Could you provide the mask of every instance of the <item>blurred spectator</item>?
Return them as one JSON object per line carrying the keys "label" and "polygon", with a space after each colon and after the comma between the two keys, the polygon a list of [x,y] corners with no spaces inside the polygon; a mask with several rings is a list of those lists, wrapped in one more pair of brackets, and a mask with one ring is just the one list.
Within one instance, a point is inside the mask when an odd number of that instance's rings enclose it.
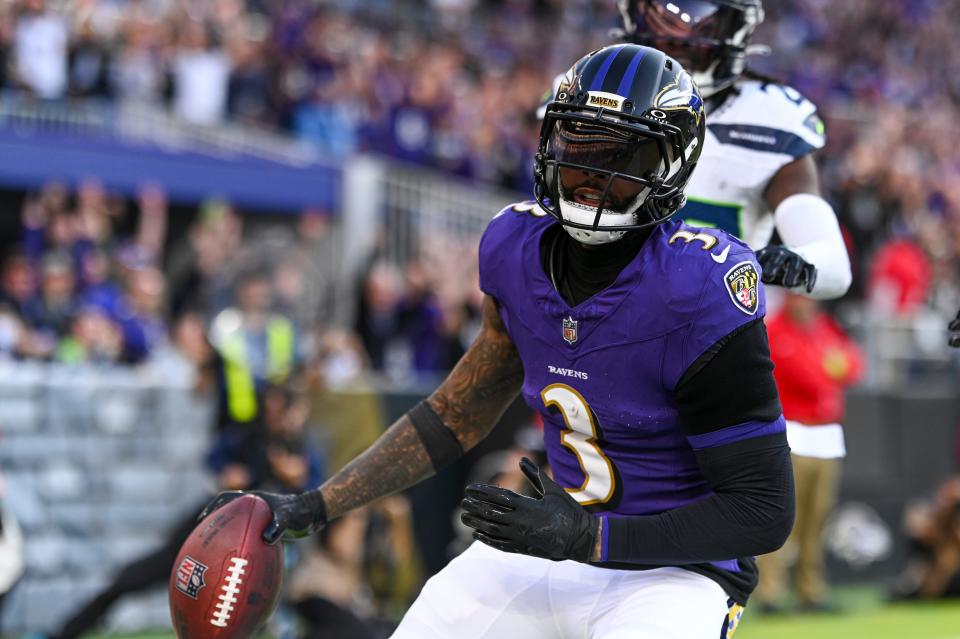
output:
{"label": "blurred spectator", "polygon": [[116,316],[122,304],[123,289],[116,280],[111,259],[107,252],[100,248],[94,248],[83,255],[80,261],[79,283],[82,288],[78,299],[82,305],[88,305],[100,308],[107,313]]}
{"label": "blurred spectator", "polygon": [[39,194],[33,197],[28,196],[24,204],[22,214],[23,227],[22,232],[22,248],[38,266],[44,251],[52,249],[73,252],[78,236],[78,227],[74,216],[66,210],[68,194],[66,188],[62,183],[51,181],[43,186]]}
{"label": "blurred spectator", "polygon": [[401,298],[402,279],[399,270],[390,263],[383,261],[376,261],[371,266],[362,284],[362,289],[358,298],[359,306],[356,316],[356,331],[362,341],[374,370],[381,371],[391,367],[402,375],[410,370],[410,346],[400,339],[400,319],[398,311]]}
{"label": "blurred spectator", "polygon": [[319,392],[330,390],[342,390],[354,388],[363,381],[368,365],[361,343],[354,333],[340,329],[319,329],[316,334],[312,358],[308,364],[307,375],[313,389]]}
{"label": "blurred spectator", "polygon": [[59,341],[55,355],[57,361],[74,364],[83,363],[94,363],[109,364],[124,361],[124,338],[122,330],[103,310],[95,307],[82,307],[72,317],[69,333]]}
{"label": "blurred spectator", "polygon": [[307,422],[308,412],[305,398],[295,384],[267,385],[260,397],[261,413],[255,424],[233,426],[220,434],[208,457],[208,467],[218,478],[220,487],[230,490],[258,489],[282,493],[298,492],[319,485],[324,477],[323,462],[319,452],[310,439]]}
{"label": "blurred spectator", "polygon": [[73,97],[104,97],[108,95],[110,89],[109,82],[109,53],[106,42],[100,39],[94,29],[92,18],[88,15],[81,23],[79,31],[69,49],[68,67],[69,71],[69,94]]}
{"label": "blurred spectator", "polygon": [[125,361],[138,362],[147,358],[149,354],[166,344],[168,331],[165,314],[166,283],[163,275],[157,268],[144,268],[132,272],[127,278],[126,300],[119,312],[119,319],[123,332]]}
{"label": "blurred spectator", "polygon": [[949,479],[940,486],[932,500],[916,502],[908,506],[904,515],[904,526],[909,541],[910,557],[908,565],[889,594],[896,600],[921,598],[960,597],[960,475]]}
{"label": "blurred spectator", "polygon": [[211,328],[211,340],[223,359],[227,414],[232,421],[238,423],[250,423],[258,416],[259,408],[257,398],[269,384],[283,384],[303,361],[300,341],[292,321],[286,316],[272,312],[274,303],[270,273],[252,268],[239,277],[235,286],[237,306],[226,309],[217,315]]}
{"label": "blurred spectator", "polygon": [[200,21],[191,19],[182,23],[178,49],[173,64],[174,88],[174,112],[186,122],[199,125],[214,125],[223,121],[226,112],[230,65],[230,59],[216,41],[208,26]]}
{"label": "blurred spectator", "polygon": [[822,536],[825,521],[836,501],[839,484],[840,461],[846,454],[842,425],[845,407],[844,389],[859,380],[863,372],[862,357],[858,348],[833,319],[821,312],[816,300],[788,293],[782,310],[767,322],[775,375],[787,424],[787,436],[791,447],[796,489],[796,519],[791,535],[781,550],[760,558],[760,583],[755,597],[766,610],[778,610],[783,604],[786,587],[786,564],[789,556],[795,556],[793,581],[801,610],[824,610],[832,607],[824,574]]}
{"label": "blurred spectator", "polygon": [[295,227],[274,228],[269,246],[251,246],[256,255],[272,254],[277,265],[274,276],[278,307],[291,316],[299,328],[306,329],[316,325],[324,326],[341,325],[345,322],[346,301],[340,298],[342,292],[338,290],[338,280],[341,275],[343,250],[328,212],[307,208],[297,218]]}
{"label": "blurred spectator", "polygon": [[923,251],[916,243],[906,239],[890,241],[880,249],[874,259],[870,274],[869,287],[870,305],[883,316],[912,317],[926,300],[931,281],[931,266],[929,260]]}
{"label": "blurred spectator", "polygon": [[163,28],[144,16],[135,13],[122,23],[121,44],[111,64],[111,90],[122,103],[155,104],[161,102],[166,80],[162,60]]}
{"label": "blurred spectator", "polygon": [[82,181],[78,186],[76,194],[76,220],[79,239],[97,246],[107,246],[113,241],[113,228],[106,190],[101,182],[94,178],[89,178]]}
{"label": "blurred spectator", "polygon": [[271,104],[272,79],[266,39],[270,25],[266,17],[256,13],[249,13],[243,21],[243,26],[233,34],[227,44],[233,65],[228,92],[228,109],[231,116],[241,122],[246,123],[276,124],[278,117]]}
{"label": "blurred spectator", "polygon": [[157,184],[147,183],[140,188],[137,194],[137,199],[140,215],[135,244],[142,251],[149,262],[157,265],[161,263],[167,235],[168,215],[168,206],[166,194],[162,187]]}
{"label": "blurred spectator", "polygon": [[28,337],[27,330],[17,314],[10,309],[10,307],[0,303],[0,358],[4,358],[16,357],[24,354],[24,343]]}
{"label": "blurred spectator", "polygon": [[50,356],[56,346],[56,336],[48,331],[36,331],[31,321],[40,316],[40,306],[36,297],[38,288],[33,264],[22,251],[12,250],[7,253],[3,261],[0,283],[0,352],[8,356],[46,358]]}
{"label": "blurred spectator", "polygon": [[286,595],[307,626],[303,639],[339,639],[343,637],[362,639],[387,636],[395,626],[389,619],[405,608],[418,582],[410,506],[405,496],[395,495],[383,499],[366,508],[351,512],[333,522],[318,535],[318,544],[291,573],[287,581]]}
{"label": "blurred spectator", "polygon": [[[216,351],[208,340],[204,318],[198,313],[189,311],[182,314],[174,326],[172,340],[177,352],[191,366],[194,373],[194,388],[198,394],[211,396],[219,396],[223,394],[222,364]],[[221,423],[219,414],[213,422],[219,425]]]}
{"label": "blurred spectator", "polygon": [[359,608],[369,610],[369,594],[364,586],[362,569],[365,511],[357,510],[335,520],[318,535],[316,548],[306,550],[304,559],[294,569],[288,580],[288,595],[298,614],[308,626],[303,639],[336,639],[347,636],[358,639],[376,639],[377,635],[352,609]]}
{"label": "blurred spectator", "polygon": [[398,308],[401,335],[409,341],[412,357],[412,366],[415,373],[423,375],[442,373],[447,362],[444,349],[445,345],[442,333],[443,328],[443,319],[440,307],[423,264],[419,261],[413,261],[406,266],[404,294]]}
{"label": "blurred spectator", "polygon": [[27,306],[25,316],[30,325],[52,342],[67,334],[76,308],[75,297],[75,275],[70,257],[62,252],[56,252],[45,255],[41,268],[39,296]]}
{"label": "blurred spectator", "polygon": [[67,22],[63,16],[47,8],[45,0],[20,0],[20,11],[16,21],[15,32],[15,46],[16,76],[18,83],[32,94],[45,99],[56,99],[64,96],[68,87],[67,63],[69,36]]}
{"label": "blurred spectator", "polygon": [[405,383],[425,381],[443,374],[451,368],[473,340],[478,329],[479,307],[483,297],[477,282],[476,248],[448,238],[433,238],[436,242],[428,242],[421,248],[423,256],[408,261],[402,270],[390,261],[374,257],[358,292],[354,327],[367,352],[372,368],[395,382]]}
{"label": "blurred spectator", "polygon": [[36,275],[32,263],[23,251],[13,250],[7,252],[3,259],[0,276],[0,304],[8,308],[19,317],[24,317],[28,306],[36,293]]}
{"label": "blurred spectator", "polygon": [[206,317],[211,318],[229,305],[231,289],[230,282],[231,259],[240,251],[243,232],[243,222],[228,203],[217,200],[209,200],[201,206],[197,220],[192,224],[187,234],[172,251],[167,262],[167,270],[169,278],[170,307],[175,317],[188,308],[201,311]]}

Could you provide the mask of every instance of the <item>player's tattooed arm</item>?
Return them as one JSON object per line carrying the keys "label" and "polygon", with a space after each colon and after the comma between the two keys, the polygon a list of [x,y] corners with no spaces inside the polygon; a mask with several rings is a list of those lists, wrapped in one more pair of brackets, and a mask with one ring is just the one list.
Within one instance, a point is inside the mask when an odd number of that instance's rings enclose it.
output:
{"label": "player's tattooed arm", "polygon": [[506,409],[518,394],[524,377],[523,367],[519,354],[509,336],[499,314],[495,300],[487,295],[484,300],[482,310],[482,328],[480,334],[446,379],[427,400],[431,406],[457,438],[465,450],[472,448],[490,432]]}
{"label": "player's tattooed arm", "polygon": [[[480,334],[446,379],[427,400],[431,408],[453,434],[464,451],[471,449],[493,429],[502,414],[517,395],[523,379],[523,367],[519,356],[501,320],[494,300],[488,296],[484,301]],[[430,456],[410,418],[405,415],[392,425],[374,444],[326,482],[320,489],[328,520],[384,496],[404,489],[432,475],[434,470]]]}

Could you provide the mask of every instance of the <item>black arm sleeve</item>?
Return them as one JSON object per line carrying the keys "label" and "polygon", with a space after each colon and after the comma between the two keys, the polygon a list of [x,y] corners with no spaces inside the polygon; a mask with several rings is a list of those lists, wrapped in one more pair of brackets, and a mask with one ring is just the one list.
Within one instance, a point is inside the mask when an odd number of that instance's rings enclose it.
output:
{"label": "black arm sleeve", "polygon": [[794,490],[791,461],[785,435],[781,433],[756,438],[698,452],[697,458],[704,475],[713,488],[714,495],[693,504],[651,516],[608,518],[603,524],[608,527],[606,561],[661,565],[677,565],[726,560],[772,552],[784,543],[792,527],[794,516]]}
{"label": "black arm sleeve", "polygon": [[[792,467],[785,433],[780,432],[698,450],[695,454],[702,473],[715,494],[700,501],[655,515],[607,519],[605,561],[657,565],[677,565],[726,560],[771,552],[783,544],[792,528],[795,508]],[[779,418],[782,412],[774,379],[765,329],[760,319],[725,337],[693,364],[678,384],[677,398],[681,421],[687,435],[701,435],[730,426],[750,422],[772,422]]]}

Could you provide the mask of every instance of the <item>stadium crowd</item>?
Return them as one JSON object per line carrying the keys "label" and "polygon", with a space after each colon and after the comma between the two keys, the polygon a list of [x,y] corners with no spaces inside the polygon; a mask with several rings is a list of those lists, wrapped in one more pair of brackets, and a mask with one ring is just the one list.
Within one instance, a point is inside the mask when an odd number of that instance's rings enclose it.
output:
{"label": "stadium crowd", "polygon": [[[97,98],[168,106],[182,120],[199,125],[217,125],[229,118],[243,123],[286,130],[319,146],[328,155],[341,158],[361,150],[375,151],[471,177],[495,181],[523,189],[529,184],[526,167],[537,128],[534,110],[560,64],[605,41],[604,31],[615,23],[615,3],[597,0],[568,4],[552,2],[392,2],[266,2],[227,0],[205,3],[20,0],[0,8],[0,47],[6,72],[4,86],[41,99]],[[578,37],[554,39],[546,58],[540,33],[578,33]],[[583,38],[583,26],[592,25],[593,38]]]}
{"label": "stadium crowd", "polygon": [[184,326],[196,321],[210,328],[210,338],[222,348],[236,318],[255,325],[280,317],[291,326],[293,347],[290,362],[296,367],[308,366],[327,386],[342,387],[371,367],[395,381],[423,376],[427,380],[451,368],[471,339],[481,297],[477,286],[452,285],[443,275],[461,271],[469,283],[472,262],[447,253],[430,253],[402,268],[374,254],[353,291],[340,287],[336,225],[324,211],[301,211],[293,227],[287,218],[247,219],[222,200],[204,202],[183,237],[168,237],[169,209],[162,187],[146,185],[132,203],[107,191],[98,180],[89,179],[72,191],[56,180],[24,198],[20,231],[0,260],[0,355],[73,363],[141,363],[183,341]]}
{"label": "stadium crowd", "polygon": [[[13,92],[48,100],[90,98],[167,105],[182,121],[211,126],[228,120],[291,132],[336,159],[366,150],[529,192],[531,155],[539,128],[534,109],[564,61],[610,40],[606,33],[619,22],[614,1],[511,0],[408,0],[401,2],[276,2],[229,0],[205,3],[20,0],[0,7],[0,45],[4,85]],[[829,146],[821,155],[825,188],[847,230],[856,262],[855,295],[871,297],[878,308],[912,318],[926,299],[939,315],[950,315],[960,299],[955,283],[960,253],[960,191],[953,177],[960,161],[955,144],[960,86],[951,79],[960,55],[949,26],[959,18],[955,3],[930,0],[906,3],[791,1],[767,5],[767,20],[753,40],[773,44],[773,54],[750,59],[755,70],[789,82],[818,104],[827,122]],[[846,37],[852,30],[868,34],[861,38]]]}

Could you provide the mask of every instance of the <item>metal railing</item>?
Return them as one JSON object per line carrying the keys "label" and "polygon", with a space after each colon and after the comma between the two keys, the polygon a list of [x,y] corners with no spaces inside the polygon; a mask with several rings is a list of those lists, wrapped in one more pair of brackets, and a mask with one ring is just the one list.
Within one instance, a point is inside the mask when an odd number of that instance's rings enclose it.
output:
{"label": "metal railing", "polygon": [[504,190],[463,180],[437,172],[407,167],[394,163],[385,163],[378,189],[381,198],[382,236],[390,241],[385,248],[386,257],[401,265],[416,257],[421,247],[432,242],[476,243],[491,219],[508,204],[529,199],[529,195]]}
{"label": "metal railing", "polygon": [[253,157],[294,166],[303,166],[324,162],[312,147],[280,133],[255,126],[227,123],[215,127],[192,125],[175,117],[160,106],[142,103],[114,103],[101,100],[59,101],[40,101],[9,93],[0,96],[0,128],[7,128],[26,135],[39,133],[119,138],[127,141],[145,143],[166,149],[199,151],[219,157]]}

